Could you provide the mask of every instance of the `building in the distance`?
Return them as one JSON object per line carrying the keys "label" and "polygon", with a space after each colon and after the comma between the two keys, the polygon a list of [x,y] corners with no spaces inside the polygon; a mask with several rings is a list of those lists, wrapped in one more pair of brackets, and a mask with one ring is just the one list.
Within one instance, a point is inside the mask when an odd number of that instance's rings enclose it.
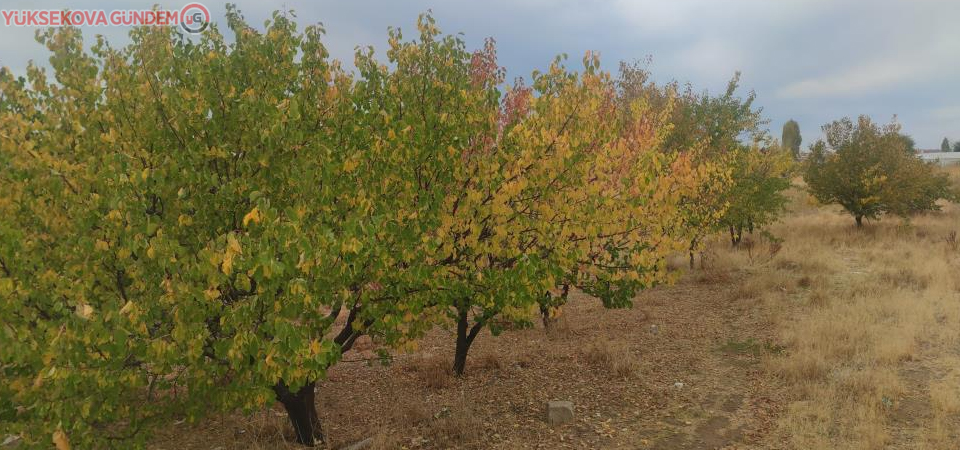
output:
{"label": "building in the distance", "polygon": [[916,150],[920,158],[926,161],[930,161],[938,163],[941,166],[960,164],[960,152],[943,152],[936,150]]}

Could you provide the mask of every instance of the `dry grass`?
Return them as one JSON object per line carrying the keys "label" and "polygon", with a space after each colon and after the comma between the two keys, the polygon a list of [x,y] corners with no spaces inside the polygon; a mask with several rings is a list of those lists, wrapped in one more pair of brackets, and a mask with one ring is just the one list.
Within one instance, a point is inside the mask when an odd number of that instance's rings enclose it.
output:
{"label": "dry grass", "polygon": [[464,405],[455,410],[443,410],[436,419],[428,430],[427,437],[433,446],[440,448],[480,448],[480,442],[483,436],[484,427],[483,423],[474,412]]}
{"label": "dry grass", "polygon": [[584,350],[584,358],[592,367],[610,376],[622,379],[627,379],[635,374],[637,367],[637,361],[636,356],[631,350],[628,343],[618,340],[611,340],[603,339],[601,340],[596,340],[587,345]]}
{"label": "dry grass", "polygon": [[782,356],[767,360],[769,371],[792,385],[795,395],[779,422],[777,435],[770,442],[785,440],[791,448],[841,448],[864,449],[899,448],[957,448],[957,413],[960,408],[960,384],[957,361],[960,332],[960,300],[956,272],[960,268],[956,234],[960,220],[960,208],[948,204],[942,213],[925,215],[906,222],[891,217],[857,231],[851,218],[832,208],[812,207],[800,193],[794,193],[794,212],[772,230],[786,244],[768,263],[746,260],[743,255],[727,256],[726,264],[740,263],[753,273],[739,287],[739,295],[759,298],[772,310],[779,311],[780,338],[786,350]]}
{"label": "dry grass", "polygon": [[451,369],[450,361],[435,355],[420,355],[409,364],[408,368],[414,372],[422,385],[429,389],[442,389],[448,387],[452,382],[453,375]]}

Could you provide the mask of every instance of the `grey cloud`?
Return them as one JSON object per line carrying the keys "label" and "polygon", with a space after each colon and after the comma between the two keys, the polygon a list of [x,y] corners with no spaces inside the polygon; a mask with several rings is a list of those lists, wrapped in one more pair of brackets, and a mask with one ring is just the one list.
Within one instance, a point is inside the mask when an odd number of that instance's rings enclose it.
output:
{"label": "grey cloud", "polygon": [[[374,45],[382,56],[388,26],[400,26],[410,35],[418,13],[431,9],[445,32],[462,32],[469,45],[478,47],[488,35],[497,39],[501,63],[509,68],[509,76],[524,76],[547,65],[557,53],[568,53],[574,67],[586,50],[599,50],[608,69],[615,70],[618,61],[654,56],[651,68],[658,80],[678,79],[715,92],[723,88],[735,70],[743,71],[743,88],[755,90],[775,136],[784,121],[794,117],[801,124],[805,145],[818,137],[821,124],[840,117],[866,113],[884,122],[897,113],[906,133],[912,133],[921,147],[937,147],[943,136],[960,139],[960,91],[955,84],[960,77],[960,2],[932,0],[775,0],[685,0],[663,1],[615,0],[604,1],[496,0],[481,2],[462,0],[411,0],[402,2],[382,0],[288,0],[282,3],[241,0],[237,4],[251,23],[259,26],[274,9],[294,9],[301,23],[323,22],[328,33],[327,44],[333,56],[350,65],[356,45]],[[17,70],[25,67],[27,59],[46,60],[46,51],[32,41],[33,30],[0,27],[0,62]],[[5,1],[0,8],[143,8],[144,2],[116,0]],[[124,29],[98,29],[88,31],[104,33],[114,42],[123,42]],[[223,4],[207,2],[215,17],[222,18]],[[162,1],[164,8],[179,8],[184,2]]]}

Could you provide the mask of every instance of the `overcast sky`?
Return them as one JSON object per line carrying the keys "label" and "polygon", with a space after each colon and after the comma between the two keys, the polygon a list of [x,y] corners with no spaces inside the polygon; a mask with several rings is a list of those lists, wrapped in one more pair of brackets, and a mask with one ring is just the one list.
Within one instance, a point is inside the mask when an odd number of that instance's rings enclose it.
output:
{"label": "overcast sky", "polygon": [[[383,55],[387,26],[398,26],[413,33],[417,15],[431,8],[443,32],[462,32],[469,46],[478,47],[487,36],[497,40],[501,65],[507,66],[510,77],[528,76],[533,69],[545,68],[556,54],[567,53],[575,66],[587,50],[599,51],[605,66],[613,72],[619,62],[652,56],[651,69],[657,80],[676,79],[713,92],[721,91],[735,71],[742,71],[744,92],[755,89],[773,135],[779,136],[783,122],[792,118],[800,123],[805,147],[820,136],[820,125],[837,118],[865,114],[886,123],[895,113],[905,132],[913,136],[921,148],[938,148],[943,137],[960,139],[960,0],[676,0],[648,1],[492,0],[476,1],[432,0],[290,0],[278,2],[235,0],[250,23],[260,26],[274,9],[294,9],[301,24],[322,22],[327,30],[327,44],[333,56],[350,64],[356,45],[372,45]],[[0,63],[20,72],[29,60],[46,61],[45,49],[33,41],[33,29],[0,26]],[[2,1],[0,9],[46,8],[101,9],[108,10],[147,7],[155,2],[70,0]],[[88,28],[88,34],[103,33],[114,43],[124,42],[125,28]],[[224,4],[204,0],[218,22],[223,23]],[[162,7],[179,10],[186,2],[162,1]]]}

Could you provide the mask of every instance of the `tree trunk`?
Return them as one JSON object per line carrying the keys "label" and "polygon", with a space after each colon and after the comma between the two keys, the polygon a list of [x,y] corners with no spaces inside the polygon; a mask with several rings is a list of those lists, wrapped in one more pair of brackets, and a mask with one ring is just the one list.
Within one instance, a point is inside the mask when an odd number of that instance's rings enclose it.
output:
{"label": "tree trunk", "polygon": [[[545,305],[540,305],[540,310],[542,318],[542,322],[545,329],[550,329],[555,319],[550,317],[550,307]],[[547,294],[548,296],[551,294]]]}
{"label": "tree trunk", "polygon": [[736,247],[738,243],[738,241],[736,238],[735,229],[733,225],[729,225],[729,230],[731,242],[731,247]]}
{"label": "tree trunk", "polygon": [[855,218],[857,228],[861,228],[863,224],[862,223],[863,216],[861,215],[856,215]]}
{"label": "tree trunk", "polygon": [[[273,388],[277,399],[284,406],[295,432],[298,442],[303,445],[310,446],[325,442],[321,424],[315,405],[315,381],[311,381],[295,392],[290,391],[288,386],[281,380]],[[349,351],[357,340],[363,333],[354,328],[353,324],[360,309],[359,305],[354,305],[349,312],[345,325],[333,340],[340,347],[341,355]],[[331,314],[330,318],[336,318],[340,311],[339,306]],[[369,327],[370,321],[364,322]]]}
{"label": "tree trunk", "polygon": [[325,442],[320,420],[318,416],[315,404],[315,382],[308,383],[295,392],[290,391],[288,387],[281,381],[273,387],[278,399],[284,406],[295,432],[298,443],[308,446],[313,446]]}
{"label": "tree trunk", "polygon": [[484,320],[479,320],[472,325],[474,326],[469,326],[468,307],[458,308],[457,335],[453,369],[456,376],[462,376],[464,372],[469,349],[484,324]]}
{"label": "tree trunk", "polygon": [[457,332],[457,336],[453,369],[456,375],[460,377],[464,373],[467,355],[470,345],[467,340],[467,334],[468,322],[467,311],[465,308],[458,311]]}
{"label": "tree trunk", "polygon": [[689,251],[689,266],[691,270],[695,268],[695,252],[698,240],[698,238],[694,238],[690,243],[688,251]]}

